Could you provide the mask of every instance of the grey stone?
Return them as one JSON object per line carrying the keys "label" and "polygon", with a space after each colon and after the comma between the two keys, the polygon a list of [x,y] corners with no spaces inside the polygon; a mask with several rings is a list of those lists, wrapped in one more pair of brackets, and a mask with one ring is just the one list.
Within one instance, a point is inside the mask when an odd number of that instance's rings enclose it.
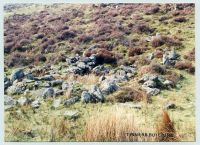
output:
{"label": "grey stone", "polygon": [[51,81],[56,79],[51,75],[46,75],[39,78],[39,79],[43,81]]}
{"label": "grey stone", "polygon": [[119,87],[116,83],[115,81],[104,80],[101,85],[101,89],[103,93],[103,94],[107,95],[112,93],[118,90],[119,88]]}
{"label": "grey stone", "polygon": [[127,73],[136,73],[136,68],[129,66],[120,65],[122,66],[118,67],[123,70]]}
{"label": "grey stone", "polygon": [[40,100],[38,99],[37,99],[31,103],[32,108],[39,108],[40,104]]}
{"label": "grey stone", "polygon": [[74,96],[76,97],[73,97],[64,101],[64,105],[66,106],[70,106],[70,105],[74,104],[80,100],[80,97],[78,96]]}
{"label": "grey stone", "polygon": [[86,91],[83,91],[81,95],[81,101],[85,103],[93,102],[92,101],[92,95]]}
{"label": "grey stone", "polygon": [[11,80],[14,81],[18,79],[20,79],[24,77],[24,73],[23,69],[19,68],[17,69],[16,69],[12,72],[11,76]]}
{"label": "grey stone", "polygon": [[143,83],[150,80],[152,81],[156,81],[154,82],[158,81],[158,76],[153,74],[145,74],[139,81],[139,83]]}
{"label": "grey stone", "polygon": [[42,94],[43,99],[47,99],[47,98],[55,96],[54,95],[54,89],[52,88],[46,88]]}
{"label": "grey stone", "polygon": [[35,80],[34,75],[33,77],[32,73],[29,73],[25,75],[27,79],[31,80]]}
{"label": "grey stone", "polygon": [[29,89],[26,89],[24,92],[24,96],[29,97],[31,96],[31,93]]}
{"label": "grey stone", "polygon": [[157,86],[156,82],[151,80],[146,81],[143,85],[146,87],[155,88],[157,87]]}
{"label": "grey stone", "polygon": [[19,105],[20,104],[22,106],[29,104],[29,100],[28,99],[24,97],[20,97],[17,101]]}
{"label": "grey stone", "polygon": [[5,109],[5,110],[9,109],[15,106],[16,104],[16,99],[15,101],[12,97],[5,95],[4,96],[4,103],[5,107],[4,105]]}
{"label": "grey stone", "polygon": [[169,80],[165,80],[163,83],[164,86],[168,88],[170,88],[174,86],[174,83],[173,82]]}
{"label": "grey stone", "polygon": [[62,85],[62,90],[67,90],[69,87],[70,86],[69,83],[65,82],[63,82]]}
{"label": "grey stone", "polygon": [[55,101],[54,99],[53,106],[54,108],[58,108],[59,107],[61,103],[61,99],[56,99]]}
{"label": "grey stone", "polygon": [[82,69],[85,69],[89,67],[87,66],[86,65],[84,62],[78,62],[77,64],[77,68],[78,67]]}
{"label": "grey stone", "polygon": [[64,94],[64,90],[59,90],[55,91],[55,96],[59,96]]}
{"label": "grey stone", "polygon": [[12,83],[8,78],[5,82],[4,80],[4,90],[5,90],[12,85]]}
{"label": "grey stone", "polygon": [[65,118],[70,119],[77,119],[79,116],[79,112],[76,110],[69,110],[65,111],[63,115],[64,115]]}
{"label": "grey stone", "polygon": [[163,107],[166,109],[175,109],[176,107],[177,106],[173,103],[169,102]]}
{"label": "grey stone", "polygon": [[57,86],[61,86],[63,82],[63,80],[54,80],[50,82],[51,86],[53,87]]}
{"label": "grey stone", "polygon": [[7,92],[10,96],[11,95],[22,94],[26,89],[26,84],[22,82],[19,82],[12,85],[13,86],[8,87]]}
{"label": "grey stone", "polygon": [[154,96],[160,93],[160,89],[156,88],[143,87],[144,90],[146,91],[147,95]]}
{"label": "grey stone", "polygon": [[96,74],[97,75],[99,75],[109,73],[110,70],[107,68],[103,66],[105,65],[101,65],[94,67],[92,70],[92,72]]}
{"label": "grey stone", "polygon": [[89,89],[89,93],[92,94],[92,95],[96,102],[100,102],[98,101],[103,102],[105,98],[104,97],[101,91],[98,86],[94,85],[94,87],[93,85],[90,91]]}

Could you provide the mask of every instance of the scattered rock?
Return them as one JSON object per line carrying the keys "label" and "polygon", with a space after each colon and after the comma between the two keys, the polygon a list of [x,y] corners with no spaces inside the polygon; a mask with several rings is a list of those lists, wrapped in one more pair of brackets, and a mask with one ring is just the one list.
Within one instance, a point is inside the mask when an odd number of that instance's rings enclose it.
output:
{"label": "scattered rock", "polygon": [[81,95],[81,101],[85,103],[93,102],[92,99],[92,95],[86,91],[83,91]]}
{"label": "scattered rock", "polygon": [[61,99],[56,99],[55,101],[54,99],[53,106],[54,108],[58,108],[59,107],[61,103]]}
{"label": "scattered rock", "polygon": [[5,90],[12,85],[12,81],[11,83],[10,79],[6,79],[6,82],[4,78],[4,90]]}
{"label": "scattered rock", "polygon": [[143,87],[148,87],[153,88],[157,87],[157,85],[155,81],[150,80],[146,81],[143,85]]}
{"label": "scattered rock", "polygon": [[5,95],[4,96],[4,103],[5,107],[4,105],[5,110],[9,109],[15,106],[16,104],[16,99],[15,101],[12,97]]}
{"label": "scattered rock", "polygon": [[69,111],[65,111],[63,115],[64,115],[65,118],[70,119],[77,119],[79,116],[79,112],[76,110],[67,110]]}
{"label": "scattered rock", "polygon": [[119,86],[115,83],[117,82],[113,81],[104,80],[101,85],[101,87],[103,94],[107,95],[112,93],[118,90],[119,88]]}
{"label": "scattered rock", "polygon": [[17,100],[18,104],[20,104],[22,106],[29,104],[30,101],[26,98],[25,97],[21,97]]}
{"label": "scattered rock", "polygon": [[171,50],[173,51],[167,51],[163,54],[163,58],[162,63],[165,65],[175,65],[176,61],[179,56],[175,51],[176,50]]}
{"label": "scattered rock", "polygon": [[173,103],[168,102],[164,107],[166,109],[175,109],[176,107],[177,106]]}
{"label": "scattered rock", "polygon": [[52,88],[46,88],[42,94],[43,99],[47,99],[47,98],[55,96],[54,95],[54,89]]}
{"label": "scattered rock", "polygon": [[146,91],[147,95],[154,96],[160,93],[160,89],[156,88],[143,87],[144,90]]}
{"label": "scattered rock", "polygon": [[94,67],[92,70],[92,72],[96,74],[96,75],[100,75],[104,74],[109,73],[110,70],[107,68],[103,66],[105,65],[101,65]]}
{"label": "scattered rock", "polygon": [[39,108],[40,104],[40,100],[38,99],[37,99],[31,103],[32,108]]}
{"label": "scattered rock", "polygon": [[70,105],[74,104],[80,100],[80,97],[78,96],[74,97],[73,97],[64,101],[64,105],[66,106],[70,106]]}
{"label": "scattered rock", "polygon": [[55,96],[59,96],[64,94],[64,90],[56,90],[55,92]]}
{"label": "scattered rock", "polygon": [[173,82],[169,80],[165,80],[163,83],[163,84],[166,88],[170,88],[174,87],[174,83]]}
{"label": "scattered rock", "polygon": [[22,94],[26,89],[26,84],[22,82],[18,82],[16,83],[15,83],[7,89],[7,93],[10,95]]}
{"label": "scattered rock", "polygon": [[69,65],[76,63],[79,59],[80,57],[78,55],[74,57],[67,58],[66,61]]}
{"label": "scattered rock", "polygon": [[34,75],[33,77],[32,73],[29,73],[25,75],[26,77],[26,79],[31,80],[35,80]]}
{"label": "scattered rock", "polygon": [[63,80],[54,80],[50,82],[51,86],[53,87],[57,86],[61,86],[63,82]]}
{"label": "scattered rock", "polygon": [[85,103],[89,103],[90,101],[90,103],[103,102],[105,98],[104,97],[100,89],[98,89],[100,88],[96,86],[92,86],[92,88],[88,91],[83,91],[81,95],[81,101]]}
{"label": "scattered rock", "polygon": [[63,82],[62,85],[62,90],[66,90],[70,87],[69,83],[65,82]]}
{"label": "scattered rock", "polygon": [[51,75],[46,75],[41,77],[40,76],[39,80],[46,81],[52,81],[56,79]]}
{"label": "scattered rock", "polygon": [[17,69],[16,69],[12,72],[11,76],[11,80],[14,81],[18,79],[20,79],[24,77],[24,73],[23,69],[19,68]]}
{"label": "scattered rock", "polygon": [[89,93],[92,94],[93,97],[96,102],[103,102],[104,101],[104,97],[101,91],[98,86],[94,85],[94,87],[93,85],[90,91],[89,89]]}

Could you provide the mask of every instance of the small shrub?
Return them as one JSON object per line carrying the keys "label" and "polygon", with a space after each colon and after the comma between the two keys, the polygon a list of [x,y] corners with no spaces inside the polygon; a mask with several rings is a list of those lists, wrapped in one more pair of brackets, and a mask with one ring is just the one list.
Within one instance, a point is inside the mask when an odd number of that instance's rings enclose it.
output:
{"label": "small shrub", "polygon": [[178,17],[173,19],[175,20],[173,21],[181,23],[183,22],[186,22],[188,20],[184,17]]}
{"label": "small shrub", "polygon": [[107,63],[113,64],[116,63],[117,59],[116,61],[115,55],[111,52],[105,49],[101,49],[97,52],[96,56],[97,58],[97,62],[98,64]]}
{"label": "small shrub", "polygon": [[128,56],[129,55],[130,56],[134,56],[143,54],[146,50],[148,48],[142,48],[138,47],[140,48],[129,48]]}
{"label": "small shrub", "polygon": [[15,43],[13,42],[8,42],[10,43],[5,43],[4,46],[4,53],[9,53],[14,49],[15,45]]}
{"label": "small shrub", "polygon": [[176,68],[180,70],[184,70],[188,71],[188,72],[193,74],[195,72],[195,68],[192,64],[191,62],[187,61],[179,61],[181,62],[177,62],[175,65],[175,69]]}
{"label": "small shrub", "polygon": [[15,53],[11,53],[13,54],[9,56],[5,63],[10,67],[19,66],[26,66],[32,64],[32,63],[34,60],[32,56],[25,53],[17,52],[13,52]]}
{"label": "small shrub", "polygon": [[156,50],[154,53],[154,57],[157,58],[162,58],[163,56],[163,51],[159,50]]}
{"label": "small shrub", "polygon": [[160,10],[161,9],[157,6],[153,6],[155,7],[151,7],[146,10],[145,14],[149,15],[152,14],[158,13]]}
{"label": "small shrub", "polygon": [[162,75],[166,73],[166,69],[165,66],[155,63],[152,63],[152,64],[141,67],[139,73],[141,75],[148,73],[153,74],[161,74]]}
{"label": "small shrub", "polygon": [[41,54],[39,54],[35,56],[34,61],[37,65],[39,62],[45,62],[47,60],[45,56]]}
{"label": "small shrub", "polygon": [[57,37],[59,40],[65,40],[76,37],[76,36],[75,32],[68,30],[67,30],[63,32]]}
{"label": "small shrub", "polygon": [[83,43],[87,43],[91,41],[92,39],[93,41],[93,37],[88,35],[83,34],[78,37],[79,42]]}
{"label": "small shrub", "polygon": [[190,51],[185,55],[184,54],[184,59],[186,59],[190,61],[195,61],[195,47],[194,49]]}
{"label": "small shrub", "polygon": [[174,86],[175,86],[180,79],[182,79],[182,75],[172,71],[171,71],[167,72],[167,73],[165,77],[166,79],[172,81]]}
{"label": "small shrub", "polygon": [[164,40],[163,42],[162,38],[154,37],[152,41],[151,40],[152,44],[153,47],[158,47],[163,45],[164,44]]}
{"label": "small shrub", "polygon": [[163,45],[164,44],[168,45],[169,46],[178,46],[182,45],[181,40],[174,36],[171,37],[167,36],[154,36],[152,39],[152,46],[154,47],[158,47]]}
{"label": "small shrub", "polygon": [[136,31],[140,33],[153,33],[154,31],[154,29],[152,29],[148,26],[144,24],[140,24],[142,25],[137,26]]}
{"label": "small shrub", "polygon": [[129,87],[125,87],[123,88],[119,91],[114,94],[113,94],[116,101],[121,103],[130,102],[137,102],[141,101],[145,99],[144,93],[141,92],[141,91],[133,89],[134,88]]}

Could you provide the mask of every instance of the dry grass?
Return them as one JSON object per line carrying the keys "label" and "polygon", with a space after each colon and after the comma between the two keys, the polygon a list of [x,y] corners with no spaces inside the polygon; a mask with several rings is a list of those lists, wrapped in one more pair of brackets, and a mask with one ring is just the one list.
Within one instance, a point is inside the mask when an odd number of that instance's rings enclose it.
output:
{"label": "dry grass", "polygon": [[135,131],[134,118],[133,114],[125,112],[124,110],[118,108],[117,110],[111,110],[104,112],[98,113],[97,116],[94,116],[90,118],[89,119],[86,123],[83,139],[85,141],[135,141],[139,140],[135,137],[128,136],[127,133]]}
{"label": "dry grass", "polygon": [[66,138],[69,132],[69,125],[68,121],[63,118],[55,118],[51,121],[50,136],[50,141],[57,141],[64,138],[65,136]]}
{"label": "dry grass", "polygon": [[[165,111],[162,112],[162,117],[160,122],[159,123],[157,128],[157,132],[160,136],[157,138],[159,142],[160,141],[166,141],[164,142],[171,141],[178,141],[177,134],[176,136],[176,131],[174,127],[174,125],[169,116],[167,112]],[[161,135],[162,134],[164,135]]]}

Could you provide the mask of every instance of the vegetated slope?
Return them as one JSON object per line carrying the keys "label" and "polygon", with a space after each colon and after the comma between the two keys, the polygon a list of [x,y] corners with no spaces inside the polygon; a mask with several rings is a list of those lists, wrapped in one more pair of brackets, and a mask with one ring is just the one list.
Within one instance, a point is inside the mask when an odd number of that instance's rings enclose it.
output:
{"label": "vegetated slope", "polygon": [[[194,24],[194,4],[73,4],[32,5],[8,5],[5,7],[4,30],[4,65],[5,74],[4,85],[5,93],[18,102],[11,107],[5,112],[6,122],[6,140],[11,141],[30,141],[34,140],[39,141],[76,141],[80,140],[99,141],[173,141],[181,140],[188,141],[194,140],[195,136],[194,109],[194,76],[195,68],[194,63],[195,59]],[[139,132],[151,125],[148,131],[155,132],[155,125],[160,112],[163,108],[167,110],[172,114],[175,124],[170,126],[173,128],[173,139],[169,138],[152,138],[148,139],[128,138],[124,136],[125,131],[131,131],[133,124],[123,125],[126,121],[126,115],[124,116],[125,121],[112,118],[116,106],[122,108],[126,106],[124,110],[134,114],[136,120],[140,119],[142,122],[133,120],[135,130]],[[95,137],[91,133],[92,129],[87,126],[93,126],[94,122],[102,123],[102,120],[96,120],[91,118],[97,113],[108,121],[103,125],[110,127],[111,132],[110,136],[103,136],[106,134],[99,134],[95,132]],[[10,73],[17,68],[24,68],[16,72],[23,75],[15,77]],[[79,115],[72,121],[66,118],[66,116],[72,116],[78,112]],[[53,119],[62,114],[67,110],[72,111],[66,115],[61,115],[60,120]],[[122,124],[121,128],[112,130],[112,126],[118,126],[115,124]],[[111,112],[111,118],[102,114],[107,112]],[[184,127],[189,119],[193,125]],[[26,101],[20,105],[23,99],[19,100],[21,97],[25,97]],[[30,122],[30,128],[27,128],[25,124]],[[15,121],[19,122],[15,126],[11,126]],[[95,130],[100,130],[100,125],[95,127]],[[22,118],[16,121],[19,116]],[[54,107],[57,103],[59,107]]]}

